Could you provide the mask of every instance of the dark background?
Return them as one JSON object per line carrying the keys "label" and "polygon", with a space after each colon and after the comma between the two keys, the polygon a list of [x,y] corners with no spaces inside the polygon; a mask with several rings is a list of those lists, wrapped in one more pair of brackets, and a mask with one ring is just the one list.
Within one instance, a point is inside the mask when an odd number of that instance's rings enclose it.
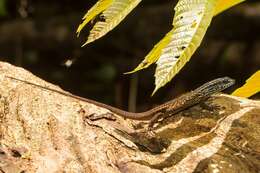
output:
{"label": "dark background", "polygon": [[[58,1],[48,0],[0,0],[0,59],[22,67],[30,71],[36,75],[48,81],[61,86],[62,88],[75,94],[126,109],[134,110],[141,111],[195,88],[205,82],[218,77],[229,76],[237,80],[237,84],[225,92],[231,92],[242,84],[250,75],[260,69],[260,0],[248,0],[244,3],[230,9],[214,18],[201,46],[185,67],[167,86],[162,88],[155,96],[149,97],[154,87],[154,75],[155,65],[134,75],[123,75],[123,73],[131,70],[138,65],[155,44],[170,30],[175,6],[178,0],[144,0],[122,23],[104,37],[93,43],[82,48],[81,46],[87,38],[84,32],[78,39],[75,32],[84,14],[96,1],[92,0],[62,0]],[[73,65],[69,69],[62,64],[69,59],[75,60]],[[259,95],[254,97],[259,98]]]}

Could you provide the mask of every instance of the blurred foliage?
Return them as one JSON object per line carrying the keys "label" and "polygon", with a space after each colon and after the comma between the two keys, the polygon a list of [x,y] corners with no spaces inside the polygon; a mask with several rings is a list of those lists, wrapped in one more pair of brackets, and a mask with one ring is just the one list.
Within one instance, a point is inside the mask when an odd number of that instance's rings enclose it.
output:
{"label": "blurred foliage", "polygon": [[105,83],[108,83],[114,79],[115,79],[116,75],[116,69],[114,65],[110,63],[104,63],[106,64],[102,64],[102,66],[96,69],[98,70],[95,70],[95,77],[99,80]]}
{"label": "blurred foliage", "polygon": [[6,7],[6,0],[0,0],[0,16],[5,16],[7,14]]}
{"label": "blurred foliage", "polygon": [[[128,96],[132,94],[129,88],[132,76],[122,74],[133,68],[151,49],[171,28],[173,9],[177,1],[169,0],[144,0],[123,22],[105,37],[86,47],[80,48],[87,36],[84,31],[81,38],[77,38],[75,33],[83,15],[98,1],[94,0],[78,0],[76,4],[71,0],[56,1],[50,0],[6,0],[6,7],[7,15],[0,18],[0,59],[22,67],[30,71],[36,75],[48,81],[59,85],[66,90],[84,97],[90,98],[122,108],[126,108],[128,103]],[[260,63],[260,18],[260,0],[247,0],[247,2],[239,5],[215,17],[203,41],[199,51],[194,54],[192,59],[173,81],[152,98],[149,96],[153,89],[153,76],[154,66],[138,74],[137,111],[141,111],[168,100],[176,96],[195,88],[209,80],[223,76],[229,76],[237,80],[237,85],[225,92],[229,93],[235,88],[241,86],[248,77],[260,68]],[[73,60],[72,66],[68,67],[63,64],[69,60]]]}
{"label": "blurred foliage", "polygon": [[[179,0],[177,4],[174,8],[175,12],[172,25],[173,27],[160,42],[156,44],[150,52],[138,66],[132,71],[127,73],[132,73],[146,68],[156,62],[155,79],[155,88],[152,95],[160,88],[162,87],[172,80],[174,76],[180,72],[180,71],[190,59],[196,50],[200,45],[209,26],[213,17],[227,9],[246,0],[232,0],[228,1],[224,0],[206,0],[202,1],[184,0]],[[109,0],[98,0],[94,6],[90,9],[88,11],[83,18],[83,22],[79,26],[77,30],[78,37],[83,28],[90,23],[91,29],[87,38],[87,41],[82,45],[84,46],[102,37],[117,26],[142,0],[119,0],[115,1]]]}

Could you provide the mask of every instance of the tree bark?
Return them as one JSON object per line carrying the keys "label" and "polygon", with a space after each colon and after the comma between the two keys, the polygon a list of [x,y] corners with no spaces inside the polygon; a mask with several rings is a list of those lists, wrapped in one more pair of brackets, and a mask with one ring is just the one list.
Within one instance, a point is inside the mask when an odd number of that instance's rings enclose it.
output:
{"label": "tree bark", "polygon": [[[10,173],[51,172],[69,172],[106,173],[122,172],[126,173],[141,172],[153,173],[166,172],[183,173],[200,172],[259,173],[260,167],[260,102],[221,94],[212,97],[205,103],[219,106],[213,110],[206,110],[198,105],[184,111],[162,122],[154,131],[155,138],[151,139],[149,133],[139,132],[134,129],[137,123],[117,116],[116,121],[101,119],[97,121],[88,121],[88,115],[105,113],[109,110],[75,99],[6,78],[7,75],[59,90],[61,89],[36,77],[28,71],[0,61],[0,92],[1,96],[0,103],[0,172]],[[159,147],[162,141],[167,141],[160,153],[151,153],[148,146]],[[143,143],[145,138],[147,143]]]}

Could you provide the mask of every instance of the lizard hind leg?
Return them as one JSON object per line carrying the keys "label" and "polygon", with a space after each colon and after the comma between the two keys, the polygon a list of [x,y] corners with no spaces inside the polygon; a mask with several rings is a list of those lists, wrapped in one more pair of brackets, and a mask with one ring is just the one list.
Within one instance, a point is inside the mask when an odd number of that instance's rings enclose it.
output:
{"label": "lizard hind leg", "polygon": [[155,123],[159,122],[159,119],[163,117],[161,116],[165,115],[161,112],[159,112],[153,116],[149,122],[148,129],[148,130],[152,130],[155,124]]}
{"label": "lizard hind leg", "polygon": [[105,119],[115,121],[116,119],[116,118],[113,113],[107,112],[108,113],[100,114],[93,113],[87,116],[88,119],[92,121],[95,121],[101,119]]}

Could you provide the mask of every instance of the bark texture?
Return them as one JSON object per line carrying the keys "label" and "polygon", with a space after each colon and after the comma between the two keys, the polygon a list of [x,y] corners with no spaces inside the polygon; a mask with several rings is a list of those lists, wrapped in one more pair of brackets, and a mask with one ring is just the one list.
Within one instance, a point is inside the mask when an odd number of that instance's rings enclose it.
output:
{"label": "bark texture", "polygon": [[21,68],[15,67],[7,63],[1,62],[0,69],[0,171],[5,173],[56,172],[63,172],[112,173],[118,172],[131,173],[135,172],[158,173],[162,172],[183,173],[201,172],[224,173],[259,173],[260,167],[260,102],[256,101],[229,96],[224,94],[216,95],[207,101],[208,104],[218,105],[218,109],[211,111],[203,109],[198,105],[169,118],[155,129],[155,137],[168,143],[160,154],[153,154],[139,143],[140,134],[145,138],[150,137],[148,133],[135,133],[133,126],[136,122],[117,117],[116,122],[104,119],[93,122],[87,119],[88,115],[105,113],[109,110],[62,95],[8,79],[6,76],[11,76],[52,88],[61,89],[42,80]]}

